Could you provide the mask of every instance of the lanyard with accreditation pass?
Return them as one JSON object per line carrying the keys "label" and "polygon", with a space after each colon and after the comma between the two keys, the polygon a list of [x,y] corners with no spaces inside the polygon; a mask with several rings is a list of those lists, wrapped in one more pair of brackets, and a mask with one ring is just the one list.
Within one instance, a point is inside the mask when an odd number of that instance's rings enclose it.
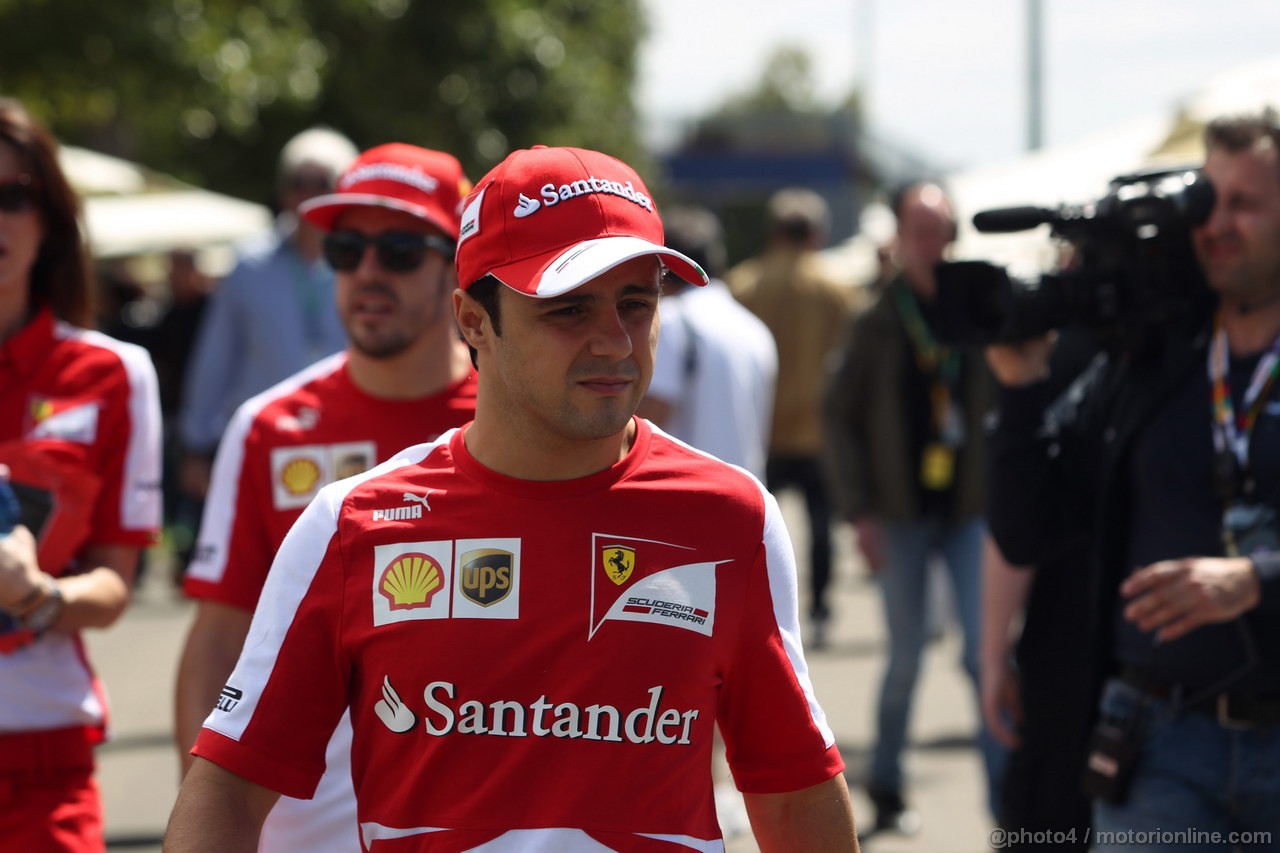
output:
{"label": "lanyard with accreditation pass", "polygon": [[942,491],[951,487],[955,476],[956,456],[965,439],[964,417],[955,392],[959,384],[960,360],[957,352],[938,343],[931,332],[909,286],[896,288],[897,305],[913,347],[920,372],[930,379],[931,437],[924,445],[920,466],[920,481],[924,488],[934,491]]}
{"label": "lanyard with accreditation pass", "polygon": [[1255,497],[1256,485],[1249,463],[1250,442],[1255,424],[1280,375],[1280,335],[1258,363],[1242,400],[1242,413],[1235,412],[1228,376],[1228,342],[1220,317],[1215,319],[1215,334],[1208,353],[1208,372],[1210,381],[1214,451],[1213,477],[1215,489],[1223,502],[1222,539],[1228,557],[1275,551],[1280,541],[1275,510]]}

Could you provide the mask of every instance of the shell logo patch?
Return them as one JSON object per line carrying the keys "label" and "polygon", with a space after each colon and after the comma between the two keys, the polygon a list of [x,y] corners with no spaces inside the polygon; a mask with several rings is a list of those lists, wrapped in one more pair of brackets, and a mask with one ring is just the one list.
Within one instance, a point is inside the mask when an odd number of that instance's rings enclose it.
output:
{"label": "shell logo patch", "polygon": [[326,484],[362,472],[375,464],[377,455],[374,441],[331,443],[274,447],[270,452],[270,465],[274,508],[278,510],[304,508]]}
{"label": "shell logo patch", "polygon": [[603,548],[600,554],[601,560],[605,573],[614,584],[620,586],[630,578],[634,570],[636,557],[634,548],[621,545],[610,545]]}
{"label": "shell logo patch", "polygon": [[306,457],[301,457],[286,464],[280,475],[280,482],[291,495],[310,494],[315,488],[321,477],[320,468],[316,460]]}
{"label": "shell logo patch", "polygon": [[452,588],[453,544],[451,540],[424,542],[409,542],[375,546],[372,580],[373,625],[379,626],[408,621],[449,618],[450,612],[450,596],[438,592]]}
{"label": "shell logo patch", "polygon": [[429,555],[418,553],[409,553],[398,558],[383,572],[379,590],[388,599],[392,610],[407,609],[429,606],[432,598],[441,587],[443,573],[440,567]]}

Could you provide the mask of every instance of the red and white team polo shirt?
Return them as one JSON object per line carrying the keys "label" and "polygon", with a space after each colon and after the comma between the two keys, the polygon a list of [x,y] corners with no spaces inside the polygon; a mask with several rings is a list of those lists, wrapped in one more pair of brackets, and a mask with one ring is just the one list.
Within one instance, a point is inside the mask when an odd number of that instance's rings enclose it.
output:
{"label": "red and white team polo shirt", "polygon": [[568,851],[722,850],[710,775],[713,723],[720,723],[737,786],[748,792],[795,791],[830,779],[844,767],[810,683],[800,644],[794,559],[777,503],[752,476],[675,441],[638,420],[635,445],[620,463],[586,478],[556,482],[522,482],[485,469],[468,454],[461,429],[401,454],[370,472],[324,489],[291,530],[277,555],[240,661],[197,742],[195,753],[289,796],[308,796],[320,778],[328,736],[348,706],[355,734],[352,761],[363,844],[375,850],[457,851],[492,843]]}

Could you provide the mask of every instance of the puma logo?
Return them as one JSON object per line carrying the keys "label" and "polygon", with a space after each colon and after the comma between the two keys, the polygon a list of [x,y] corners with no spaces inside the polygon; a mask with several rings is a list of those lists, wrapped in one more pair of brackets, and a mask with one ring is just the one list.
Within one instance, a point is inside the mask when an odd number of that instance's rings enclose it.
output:
{"label": "puma logo", "polygon": [[403,493],[403,501],[419,503],[424,507],[426,511],[431,511],[428,500],[430,492],[428,489],[427,494],[419,496],[409,492]]}

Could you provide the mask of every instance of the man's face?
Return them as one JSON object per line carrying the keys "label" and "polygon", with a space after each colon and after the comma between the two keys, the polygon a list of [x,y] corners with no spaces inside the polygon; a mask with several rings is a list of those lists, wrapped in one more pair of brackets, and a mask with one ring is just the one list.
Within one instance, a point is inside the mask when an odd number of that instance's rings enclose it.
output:
{"label": "man's face", "polygon": [[925,186],[904,199],[897,231],[897,250],[898,260],[911,283],[930,296],[933,292],[934,268],[942,259],[954,233],[954,217],[949,203],[938,187]]}
{"label": "man's face", "polygon": [[[336,300],[339,314],[353,349],[371,358],[389,358],[400,354],[427,334],[452,334],[452,316],[448,307],[454,281],[451,264],[437,251],[427,249],[420,264],[414,269],[402,272],[386,269],[379,259],[377,249],[369,242],[354,270],[336,272]],[[335,222],[334,234],[356,234],[371,240],[387,234],[428,235],[443,236],[437,229],[417,217],[400,211],[370,207],[353,207],[344,211]]]}
{"label": "man's face", "polygon": [[1203,168],[1215,188],[1217,199],[1208,221],[1193,231],[1193,245],[1210,286],[1222,296],[1236,300],[1249,300],[1270,295],[1280,288],[1280,160],[1274,146],[1268,143],[1238,153],[1212,148]]}
{"label": "man's face", "polygon": [[543,436],[554,442],[604,439],[624,431],[646,390],[652,375],[659,326],[657,312],[660,289],[660,265],[654,256],[645,256],[626,262],[561,297],[540,300],[500,287],[501,336],[490,336],[481,357],[480,373],[483,390],[512,427],[532,437]]}
{"label": "man's face", "polygon": [[334,188],[334,181],[330,172],[315,163],[307,162],[298,166],[293,173],[285,177],[279,193],[279,201],[281,209],[295,214],[299,205],[308,200],[320,195],[333,192]]}

